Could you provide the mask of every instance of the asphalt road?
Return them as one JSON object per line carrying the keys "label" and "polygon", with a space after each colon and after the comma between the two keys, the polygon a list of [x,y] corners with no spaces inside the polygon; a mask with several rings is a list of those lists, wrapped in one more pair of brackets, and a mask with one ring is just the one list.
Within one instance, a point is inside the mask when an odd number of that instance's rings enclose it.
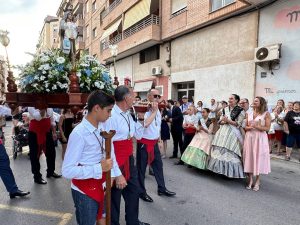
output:
{"label": "asphalt road", "polygon": [[[272,173],[262,177],[261,191],[255,192],[246,190],[244,180],[233,180],[208,172],[188,168],[184,166],[173,166],[174,160],[164,159],[164,169],[167,188],[177,193],[175,198],[159,197],[156,193],[156,183],[154,177],[146,176],[146,186],[149,194],[154,200],[153,204],[140,201],[140,219],[153,225],[270,225],[300,225],[300,164],[278,160],[272,160]],[[70,191],[70,182],[64,179],[48,179],[48,184],[43,186],[34,184],[30,170],[30,162],[25,152],[15,160],[11,159],[11,167],[15,175],[17,183],[22,190],[31,190],[31,195],[27,198],[10,200],[2,182],[0,182],[0,225],[67,225],[76,224],[73,204]],[[56,172],[60,172],[61,163],[60,148],[57,148]],[[46,172],[45,157],[41,157],[41,171],[45,177]],[[11,144],[8,140],[7,149],[10,155]],[[123,213],[121,218],[120,225],[125,225]],[[6,130],[11,128],[6,126]],[[171,147],[168,152],[171,153]]]}

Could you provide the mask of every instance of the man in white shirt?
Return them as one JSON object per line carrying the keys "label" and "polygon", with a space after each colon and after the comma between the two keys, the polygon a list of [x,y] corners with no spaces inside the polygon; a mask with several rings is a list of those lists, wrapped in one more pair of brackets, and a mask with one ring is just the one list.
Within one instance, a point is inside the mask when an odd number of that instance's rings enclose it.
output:
{"label": "man in white shirt", "polygon": [[[17,185],[12,171],[10,167],[10,161],[3,143],[1,136],[0,139],[0,176],[8,192],[9,192],[10,198],[21,197],[23,197],[30,194],[30,192],[24,192],[19,189]],[[0,117],[2,117],[11,115],[11,109],[5,106],[0,105]]]}
{"label": "man in white shirt", "polygon": [[160,136],[161,122],[161,115],[158,109],[159,93],[157,89],[153,89],[148,92],[148,99],[151,104],[151,108],[145,113],[144,118],[144,132],[141,140],[138,140],[137,149],[137,162],[138,174],[139,182],[143,192],[139,195],[141,199],[147,202],[153,202],[153,199],[147,194],[145,186],[145,175],[147,164],[148,164],[152,167],[154,174],[156,180],[158,185],[158,195],[164,195],[169,197],[177,194],[166,189],[165,184],[163,172],[163,165],[160,152],[158,146],[158,140]]}
{"label": "man in white shirt", "polygon": [[100,134],[101,131],[105,131],[104,122],[110,117],[114,102],[114,98],[101,91],[94,91],[88,98],[88,114],[83,118],[82,122],[75,127],[70,135],[62,168],[62,173],[65,178],[72,179],[71,187],[72,191],[72,195],[76,210],[76,219],[78,225],[95,225],[97,220],[103,222],[104,196],[103,184],[105,183],[105,172],[111,172],[111,176],[115,178],[118,188],[123,189],[127,184],[119,168],[116,160],[113,145],[111,151],[111,159],[105,159],[105,143],[104,139]]}
{"label": "man in white shirt", "polygon": [[127,182],[127,186],[123,189],[119,189],[119,185],[117,182],[112,188],[111,196],[112,202],[112,212],[111,210],[112,225],[119,225],[121,195],[125,202],[125,219],[127,225],[150,225],[147,223],[142,222],[138,220],[139,212],[139,195],[141,191],[138,181],[138,176],[136,167],[134,162],[133,151],[133,137],[137,139],[141,139],[144,129],[141,123],[136,121],[135,117],[131,115],[129,110],[132,108],[134,100],[133,90],[126,86],[118,86],[115,91],[114,95],[116,103],[112,110],[112,115],[105,124],[106,130],[115,130],[116,134],[113,138],[113,142],[117,161],[120,169]]}
{"label": "man in white shirt", "polygon": [[188,98],[185,94],[182,98],[182,105],[180,107],[181,111],[183,115],[187,115],[187,111],[189,106],[192,104],[188,102]]}
{"label": "man in white shirt", "polygon": [[29,125],[29,133],[28,138],[30,153],[31,168],[34,176],[34,182],[38,184],[47,184],[47,182],[42,178],[42,174],[40,172],[40,165],[39,158],[43,151],[46,157],[47,167],[47,178],[60,178],[61,176],[55,172],[55,160],[56,156],[54,140],[58,139],[57,138],[56,133],[56,128],[55,130],[56,125],[53,116],[53,109],[50,108],[41,110],[37,109],[33,107],[29,107],[28,110],[31,119]]}
{"label": "man in white shirt", "polygon": [[216,118],[216,113],[218,110],[218,103],[220,102],[216,102],[215,99],[211,99],[211,106],[209,107],[210,111],[209,118]]}

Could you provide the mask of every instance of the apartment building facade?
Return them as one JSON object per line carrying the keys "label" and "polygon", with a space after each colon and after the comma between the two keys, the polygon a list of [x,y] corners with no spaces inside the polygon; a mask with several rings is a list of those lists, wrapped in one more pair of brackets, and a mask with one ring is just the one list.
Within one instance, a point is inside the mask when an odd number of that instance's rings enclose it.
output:
{"label": "apartment building facade", "polygon": [[72,4],[75,12],[83,18],[83,38],[85,51],[94,56],[111,67],[111,73],[114,77],[114,71],[112,67],[113,58],[109,45],[118,45],[118,54],[116,58],[116,74],[121,84],[129,80],[134,84],[134,91],[144,99],[151,86],[159,89],[164,99],[172,98],[179,99],[184,95],[188,95],[190,101],[207,100],[215,96],[220,100],[227,99],[230,94],[234,92],[250,99],[255,95],[256,66],[253,60],[254,50],[258,45],[257,41],[259,24],[259,12],[253,8],[269,1],[263,0],[164,0],[68,0],[62,2]]}
{"label": "apartment building facade", "polygon": [[48,49],[54,48],[58,48],[59,46],[59,20],[57,17],[51,16],[47,16],[44,20],[43,28],[42,29],[40,33],[39,41],[37,47],[37,52],[41,52]]}

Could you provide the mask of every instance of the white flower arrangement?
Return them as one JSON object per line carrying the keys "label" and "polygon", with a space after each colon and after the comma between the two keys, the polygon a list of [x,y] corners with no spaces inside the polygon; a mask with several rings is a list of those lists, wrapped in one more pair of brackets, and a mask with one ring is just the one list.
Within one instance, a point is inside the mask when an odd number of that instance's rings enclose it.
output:
{"label": "white flower arrangement", "polygon": [[[22,91],[28,93],[64,93],[68,92],[69,84],[70,84],[69,77],[72,67],[69,58],[59,49],[55,50],[49,50],[41,53],[41,54],[34,55],[34,59],[23,67],[18,67],[21,71],[19,81],[20,79],[19,85]],[[86,55],[81,57],[79,61],[76,64],[76,74],[79,79],[80,93],[89,93],[95,90],[102,90],[109,94],[113,94],[114,90],[112,80],[109,74],[108,69],[92,56]]]}
{"label": "white flower arrangement", "polygon": [[79,80],[80,89],[82,93],[89,93],[95,90],[99,90],[100,89],[104,91],[109,94],[113,94],[114,89],[111,77],[110,77],[108,69],[103,65],[95,58],[92,56],[86,55],[81,57],[77,65],[77,73],[76,73]]}
{"label": "white flower arrangement", "polygon": [[58,50],[49,50],[41,53],[41,54],[34,55],[34,59],[23,67],[18,67],[21,71],[19,85],[22,91],[22,92],[33,93],[66,93],[70,82],[68,77],[72,66],[69,59],[65,57],[65,56],[61,50],[57,49]]}

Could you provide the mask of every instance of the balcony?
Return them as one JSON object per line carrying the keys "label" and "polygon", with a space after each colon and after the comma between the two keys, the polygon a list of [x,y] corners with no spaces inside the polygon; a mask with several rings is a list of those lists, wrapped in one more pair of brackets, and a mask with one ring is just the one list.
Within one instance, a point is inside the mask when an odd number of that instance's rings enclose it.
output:
{"label": "balcony", "polygon": [[74,0],[72,4],[73,4],[73,12],[75,15],[82,14],[83,14],[83,10],[84,0]]}
{"label": "balcony", "polygon": [[118,34],[118,35],[111,39],[110,40],[106,40],[106,41],[101,43],[101,49],[102,51],[108,49],[109,47],[109,45],[113,45],[119,43],[121,40],[122,42],[122,34]]}
{"label": "balcony", "polygon": [[153,14],[129,28],[122,32],[124,34],[120,34],[112,39],[106,41],[101,43],[101,51],[102,55],[101,57],[103,60],[108,62],[112,60],[111,53],[110,55],[109,45],[114,44],[118,44],[118,49],[119,53],[117,58],[122,58],[136,53],[144,49],[152,46],[159,43],[161,40],[161,35],[160,20],[159,16]]}
{"label": "balcony", "polygon": [[84,19],[79,19],[81,18],[77,19],[76,23],[78,27],[84,27]]}
{"label": "balcony", "polygon": [[123,1],[121,0],[116,0],[111,4],[110,4],[108,8],[102,12],[100,16],[101,16],[101,20],[102,20],[112,11]]}

